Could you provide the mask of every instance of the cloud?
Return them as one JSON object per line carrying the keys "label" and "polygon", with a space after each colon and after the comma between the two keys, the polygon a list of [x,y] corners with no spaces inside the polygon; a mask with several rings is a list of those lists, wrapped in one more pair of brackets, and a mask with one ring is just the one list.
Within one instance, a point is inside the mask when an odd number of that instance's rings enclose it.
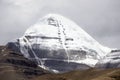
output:
{"label": "cloud", "polygon": [[39,18],[49,13],[57,13],[67,17],[74,21],[79,25],[93,37],[101,43],[107,46],[112,47],[120,47],[120,45],[118,45],[120,38],[119,33],[120,35],[120,8],[119,10],[120,5],[120,1],[118,0],[95,0],[0,0],[0,34],[1,38],[0,40],[0,44],[4,44],[13,39],[22,36],[26,29],[36,22]]}

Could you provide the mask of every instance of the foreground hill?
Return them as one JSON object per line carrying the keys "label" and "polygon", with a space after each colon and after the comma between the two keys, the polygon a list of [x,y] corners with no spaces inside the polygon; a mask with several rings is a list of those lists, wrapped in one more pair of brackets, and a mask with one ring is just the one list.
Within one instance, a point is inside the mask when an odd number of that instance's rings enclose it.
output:
{"label": "foreground hill", "polygon": [[113,69],[108,69],[104,70],[98,69],[79,70],[72,71],[67,73],[57,74],[51,73],[45,70],[38,67],[37,66],[35,63],[35,62],[29,60],[23,57],[23,55],[19,53],[13,51],[4,46],[0,46],[0,80],[120,80],[120,70],[119,68]]}
{"label": "foreground hill", "polygon": [[0,48],[0,80],[28,80],[28,79],[33,77],[36,76],[41,75],[49,73],[48,72],[42,69],[35,64],[35,62],[33,62],[23,57],[24,56],[19,53],[14,52],[6,47],[2,46]]}

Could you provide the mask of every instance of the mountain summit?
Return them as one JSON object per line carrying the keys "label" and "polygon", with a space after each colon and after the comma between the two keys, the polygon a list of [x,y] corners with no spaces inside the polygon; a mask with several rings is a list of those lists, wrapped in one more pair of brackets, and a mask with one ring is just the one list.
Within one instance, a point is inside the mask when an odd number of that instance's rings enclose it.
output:
{"label": "mountain summit", "polygon": [[26,58],[34,60],[38,63],[39,66],[50,71],[59,72],[64,72],[76,69],[86,69],[90,67],[94,67],[99,60],[103,58],[109,53],[111,52],[111,49],[103,46],[100,44],[87,33],[79,26],[74,22],[60,15],[54,14],[48,14],[48,15],[42,18],[35,24],[26,30],[25,34],[20,38],[18,40],[20,51]]}

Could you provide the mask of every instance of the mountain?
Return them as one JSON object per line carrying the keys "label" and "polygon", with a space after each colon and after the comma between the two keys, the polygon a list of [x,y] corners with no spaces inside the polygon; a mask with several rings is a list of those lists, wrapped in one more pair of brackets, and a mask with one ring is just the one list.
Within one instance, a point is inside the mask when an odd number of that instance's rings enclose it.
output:
{"label": "mountain", "polygon": [[108,54],[111,52],[111,49],[107,47],[105,47],[100,44],[87,33],[79,26],[74,22],[60,15],[54,14],[50,14],[42,18],[35,24],[26,30],[25,34],[20,38],[19,38],[15,44],[10,44],[16,46],[16,50],[20,51],[24,56],[25,57],[29,59],[37,62],[38,66],[39,66],[44,69],[54,72],[65,72],[70,71],[76,69],[88,69],[95,66],[97,62],[101,59],[102,59]]}
{"label": "mountain", "polygon": [[120,59],[119,54],[120,56],[120,50],[118,49],[112,49],[105,47],[100,44],[74,22],[62,16],[54,14],[50,14],[42,18],[35,24],[26,30],[25,34],[15,42],[10,42],[5,46],[0,46],[0,80],[120,80]]}

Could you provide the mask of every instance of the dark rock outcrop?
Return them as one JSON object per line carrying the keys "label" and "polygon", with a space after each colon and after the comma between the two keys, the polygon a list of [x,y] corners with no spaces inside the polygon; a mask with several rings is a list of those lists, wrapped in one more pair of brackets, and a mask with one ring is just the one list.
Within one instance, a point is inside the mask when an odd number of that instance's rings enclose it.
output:
{"label": "dark rock outcrop", "polygon": [[[0,48],[0,79],[3,80],[29,80],[27,79],[31,78],[35,76],[38,76],[46,74],[50,73],[49,72],[44,70],[45,69],[43,69],[39,67],[38,67],[36,63],[30,60],[29,60],[22,55],[23,54],[17,53],[13,51],[7,47],[3,47],[5,46],[1,47]],[[6,78],[5,76],[6,74]]]}

